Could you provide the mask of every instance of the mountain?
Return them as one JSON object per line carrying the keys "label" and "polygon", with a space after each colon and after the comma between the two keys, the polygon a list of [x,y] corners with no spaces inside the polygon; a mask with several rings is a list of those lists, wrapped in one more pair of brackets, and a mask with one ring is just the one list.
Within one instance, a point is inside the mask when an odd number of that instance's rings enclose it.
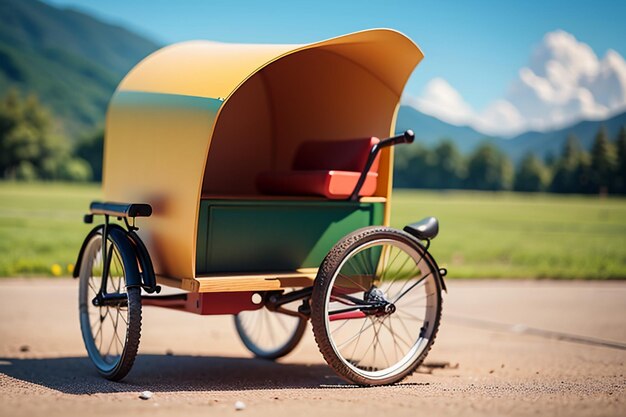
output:
{"label": "mountain", "polygon": [[468,154],[481,143],[486,142],[494,144],[511,158],[515,162],[519,162],[525,154],[532,153],[543,158],[549,155],[559,155],[569,135],[573,134],[579,139],[584,149],[591,149],[594,138],[601,126],[605,126],[611,139],[616,137],[620,128],[626,125],[626,112],[603,121],[582,121],[562,129],[545,132],[530,131],[508,139],[493,137],[483,134],[467,126],[457,126],[446,123],[436,118],[422,113],[412,107],[404,105],[400,107],[397,120],[397,132],[401,132],[407,129],[414,129],[416,136],[416,142],[430,147],[444,139],[450,139],[462,153]]}
{"label": "mountain", "polygon": [[486,140],[492,140],[489,136],[479,132],[468,126],[458,126],[446,123],[434,117],[422,113],[410,106],[402,105],[398,112],[396,127],[396,132],[402,132],[408,129],[412,129],[415,133],[417,143],[428,146],[435,145],[443,139],[448,139],[454,142],[455,144],[462,153],[469,153],[479,144]]}
{"label": "mountain", "polygon": [[0,95],[4,95],[9,88],[16,87],[26,93],[35,93],[45,105],[51,109],[61,130],[73,136],[102,123],[108,102],[116,86],[126,73],[141,59],[158,48],[157,44],[123,28],[102,22],[76,10],[56,8],[35,0],[0,0]]}
{"label": "mountain", "polygon": [[499,140],[498,146],[511,157],[514,162],[518,162],[526,153],[532,153],[543,158],[549,155],[558,156],[561,152],[568,136],[571,134],[576,136],[580,141],[583,149],[590,150],[596,134],[602,125],[607,129],[610,140],[614,140],[622,126],[626,126],[626,113],[622,113],[603,121],[581,121],[569,127],[553,131],[545,132],[527,132],[507,140]]}

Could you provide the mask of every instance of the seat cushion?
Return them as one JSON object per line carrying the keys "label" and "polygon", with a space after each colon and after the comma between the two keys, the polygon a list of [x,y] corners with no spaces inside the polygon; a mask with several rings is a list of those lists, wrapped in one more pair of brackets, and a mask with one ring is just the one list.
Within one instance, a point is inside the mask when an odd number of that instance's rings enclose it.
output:
{"label": "seat cushion", "polygon": [[[257,185],[260,191],[267,194],[294,195],[312,195],[323,196],[330,199],[343,199],[348,197],[354,189],[360,175],[359,172],[332,170],[311,170],[307,171],[301,171],[265,172],[258,175],[257,180]],[[369,172],[359,195],[362,196],[370,196],[374,194],[376,187],[378,174],[374,172]]]}
{"label": "seat cushion", "polygon": [[[328,171],[332,170],[361,172],[365,165],[372,147],[381,141],[375,137],[364,138],[344,140],[329,140],[323,141],[315,140],[302,143],[298,148],[295,155],[292,166],[293,171],[303,170],[310,171],[319,170]],[[377,157],[372,165],[370,172],[377,172],[379,156]]]}

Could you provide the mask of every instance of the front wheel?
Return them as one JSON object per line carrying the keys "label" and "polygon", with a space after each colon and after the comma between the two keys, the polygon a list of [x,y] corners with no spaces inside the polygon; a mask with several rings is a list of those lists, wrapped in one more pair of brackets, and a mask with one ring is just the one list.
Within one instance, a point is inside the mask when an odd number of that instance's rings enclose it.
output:
{"label": "front wheel", "polygon": [[[82,335],[88,355],[101,375],[110,380],[119,380],[126,376],[133,364],[138,350],[141,327],[141,289],[136,287],[126,288],[126,271],[123,263],[120,247],[109,235],[106,247],[106,257],[104,257],[102,232],[94,234],[86,244],[79,273],[79,312]],[[116,299],[114,303],[104,304],[100,301],[105,294]],[[105,270],[109,271],[105,278]]]}
{"label": "front wheel", "polygon": [[386,227],[372,227],[359,230],[345,237],[333,247],[322,263],[315,281],[311,302],[311,318],[314,335],[319,348],[327,363],[341,376],[353,383],[361,385],[378,385],[396,383],[411,374],[423,361],[433,344],[439,325],[442,308],[440,277],[436,266],[424,248],[410,236],[398,230]]}

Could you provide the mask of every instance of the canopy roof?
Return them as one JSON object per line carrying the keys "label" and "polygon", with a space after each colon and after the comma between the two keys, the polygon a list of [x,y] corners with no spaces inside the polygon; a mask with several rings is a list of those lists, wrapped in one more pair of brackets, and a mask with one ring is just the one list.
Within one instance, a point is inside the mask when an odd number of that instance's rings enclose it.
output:
{"label": "canopy roof", "polygon": [[[203,195],[220,196],[255,195],[254,178],[259,171],[284,169],[288,166],[298,144],[309,139],[333,140],[373,136],[384,137],[393,132],[398,103],[406,81],[423,56],[418,47],[404,35],[391,30],[379,29],[355,33],[307,45],[255,45],[192,41],[168,46],[152,54],[133,68],[120,84],[110,104],[105,135],[104,195],[107,200],[150,203],[155,211],[152,218],[142,221],[141,233],[155,262],[157,274],[177,278],[195,278],[195,256],[199,201]],[[392,152],[387,150],[381,156],[377,197],[389,197],[391,185]]]}
{"label": "canopy roof", "polygon": [[320,48],[341,55],[366,69],[386,85],[399,97],[402,93],[406,80],[423,55],[417,46],[408,38],[396,31],[385,29],[378,29],[359,32],[307,45],[234,44],[205,41],[192,41],[175,44],[164,48],[152,54],[131,70],[118,87],[118,91],[137,91],[187,95],[201,97],[227,99],[249,78],[263,68],[288,55],[309,49]]}

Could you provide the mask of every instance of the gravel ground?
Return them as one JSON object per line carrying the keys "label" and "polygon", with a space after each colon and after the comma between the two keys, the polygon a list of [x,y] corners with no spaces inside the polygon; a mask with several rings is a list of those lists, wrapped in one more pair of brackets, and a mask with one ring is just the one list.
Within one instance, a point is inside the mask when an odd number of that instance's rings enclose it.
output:
{"label": "gravel ground", "polygon": [[[317,414],[345,416],[387,413],[394,416],[436,415],[493,416],[509,415],[626,416],[626,282],[486,281],[451,281],[445,300],[441,331],[424,367],[401,384],[387,387],[357,388],[345,384],[325,365],[309,331],[300,346],[290,355],[277,363],[252,359],[237,338],[230,317],[204,317],[152,307],[145,307],[140,354],[130,375],[120,384],[101,379],[86,357],[80,333],[77,314],[77,283],[69,279],[0,279],[0,416],[94,416],[124,413],[131,415],[270,415],[279,417]],[[140,392],[148,390],[154,394],[148,401],[139,399]],[[246,409],[236,410],[235,402],[243,402]]]}

